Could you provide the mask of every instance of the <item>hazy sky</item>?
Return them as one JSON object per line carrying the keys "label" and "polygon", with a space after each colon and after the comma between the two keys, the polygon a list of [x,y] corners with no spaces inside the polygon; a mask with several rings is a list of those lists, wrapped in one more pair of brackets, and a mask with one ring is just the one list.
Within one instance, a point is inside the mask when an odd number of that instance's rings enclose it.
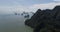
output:
{"label": "hazy sky", "polygon": [[52,9],[54,6],[59,5],[60,5],[60,0],[0,0],[0,14],[10,13],[19,12],[26,11],[30,12],[31,11],[36,12],[36,10],[40,8],[41,9],[48,9],[46,8]]}

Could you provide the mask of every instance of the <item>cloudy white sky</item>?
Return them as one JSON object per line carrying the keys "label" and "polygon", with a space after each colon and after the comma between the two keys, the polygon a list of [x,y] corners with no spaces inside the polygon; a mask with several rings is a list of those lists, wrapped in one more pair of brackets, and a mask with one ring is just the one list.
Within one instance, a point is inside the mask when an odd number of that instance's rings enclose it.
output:
{"label": "cloudy white sky", "polygon": [[30,11],[36,12],[36,10],[40,8],[41,9],[48,9],[46,8],[51,9],[55,7],[53,6],[60,5],[60,0],[0,0],[0,14],[10,13],[17,12],[18,12],[18,13],[23,11],[32,12]]}

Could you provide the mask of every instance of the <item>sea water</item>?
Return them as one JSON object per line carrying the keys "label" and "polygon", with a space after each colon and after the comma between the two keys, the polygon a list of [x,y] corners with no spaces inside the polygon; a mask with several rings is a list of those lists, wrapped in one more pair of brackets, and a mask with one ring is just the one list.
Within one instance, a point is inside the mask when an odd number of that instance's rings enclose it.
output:
{"label": "sea water", "polygon": [[25,20],[24,16],[18,15],[0,15],[0,32],[32,32],[33,30],[33,29],[29,27],[24,24],[24,20]]}

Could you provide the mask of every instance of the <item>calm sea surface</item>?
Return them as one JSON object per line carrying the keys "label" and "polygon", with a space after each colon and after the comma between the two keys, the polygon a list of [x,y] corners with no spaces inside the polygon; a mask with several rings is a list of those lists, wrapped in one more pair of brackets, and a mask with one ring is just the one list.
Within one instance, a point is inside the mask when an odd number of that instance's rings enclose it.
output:
{"label": "calm sea surface", "polygon": [[24,25],[24,22],[25,18],[23,16],[19,15],[0,15],[0,32],[32,32],[33,30],[33,29],[29,27]]}

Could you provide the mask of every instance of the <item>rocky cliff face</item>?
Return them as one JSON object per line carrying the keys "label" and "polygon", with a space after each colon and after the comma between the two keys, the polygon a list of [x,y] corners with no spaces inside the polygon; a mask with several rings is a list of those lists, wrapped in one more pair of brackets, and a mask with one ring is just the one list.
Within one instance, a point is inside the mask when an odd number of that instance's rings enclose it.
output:
{"label": "rocky cliff face", "polygon": [[60,6],[56,6],[55,8],[51,10],[49,9],[44,10],[38,9],[36,13],[31,17],[32,18],[25,21],[25,25],[27,25],[33,28],[34,28],[34,32],[37,32],[41,30],[41,31],[45,29],[46,32],[49,30],[49,31],[54,32],[60,32]]}

